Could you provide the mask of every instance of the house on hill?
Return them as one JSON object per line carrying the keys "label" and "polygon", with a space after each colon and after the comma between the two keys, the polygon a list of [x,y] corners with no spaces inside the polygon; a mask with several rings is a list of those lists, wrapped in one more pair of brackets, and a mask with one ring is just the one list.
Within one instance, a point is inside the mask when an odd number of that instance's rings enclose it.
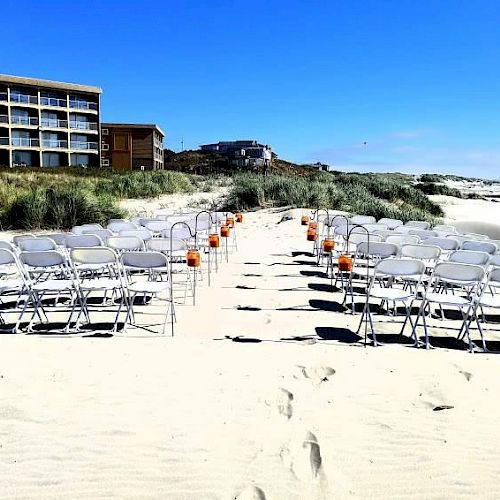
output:
{"label": "house on hill", "polygon": [[201,145],[199,150],[203,151],[217,153],[229,157],[234,165],[241,167],[247,167],[251,168],[260,167],[269,167],[274,156],[270,146],[261,144],[254,140],[240,140],[236,141],[221,141],[217,143]]}

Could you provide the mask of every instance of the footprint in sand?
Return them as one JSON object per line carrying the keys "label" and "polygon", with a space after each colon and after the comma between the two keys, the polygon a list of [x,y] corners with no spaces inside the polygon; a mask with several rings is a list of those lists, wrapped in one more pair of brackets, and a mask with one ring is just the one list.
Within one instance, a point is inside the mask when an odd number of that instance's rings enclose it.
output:
{"label": "footprint in sand", "polygon": [[292,473],[296,478],[304,482],[308,482],[321,479],[322,473],[322,460],[320,446],[316,437],[312,432],[307,431],[301,440],[293,442],[289,448],[283,447],[280,455],[283,463]]}
{"label": "footprint in sand", "polygon": [[280,388],[278,394],[276,402],[277,403],[277,407],[279,414],[289,419],[293,416],[293,409],[292,402],[294,397],[292,393],[284,388]]}
{"label": "footprint in sand", "polygon": [[233,500],[267,500],[263,490],[256,486],[252,485],[247,487],[237,495],[233,496]]}
{"label": "footprint in sand", "polygon": [[303,377],[312,381],[314,384],[319,385],[330,380],[331,377],[335,374],[335,370],[328,366],[318,366],[312,367],[298,366],[301,370]]}

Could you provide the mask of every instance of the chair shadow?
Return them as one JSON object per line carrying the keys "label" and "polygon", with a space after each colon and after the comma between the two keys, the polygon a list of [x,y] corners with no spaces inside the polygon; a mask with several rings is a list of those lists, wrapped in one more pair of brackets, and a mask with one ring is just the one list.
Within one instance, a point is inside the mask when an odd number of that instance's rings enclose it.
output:
{"label": "chair shadow", "polygon": [[300,273],[301,275],[309,277],[319,277],[324,278],[326,277],[326,273],[323,271],[317,271],[301,270]]}
{"label": "chair shadow", "polygon": [[346,328],[328,327],[315,327],[316,334],[322,339],[327,340],[332,340],[344,343],[351,344],[358,342],[363,338],[351,330]]}
{"label": "chair shadow", "polygon": [[261,343],[262,341],[261,339],[248,337],[236,336],[232,337],[226,335],[225,338],[232,341],[232,342],[241,343]]}
{"label": "chair shadow", "polygon": [[[376,333],[377,341],[383,344],[394,344],[413,345],[414,341],[411,337],[397,333]],[[371,333],[367,337],[373,340]]]}
{"label": "chair shadow", "polygon": [[70,323],[70,332],[64,332],[67,322],[46,322],[42,323],[35,323],[32,327],[33,332],[27,332],[27,335],[75,335],[75,331],[76,323],[74,322]]}
{"label": "chair shadow", "polygon": [[252,306],[238,306],[237,305],[236,310],[241,311],[248,311],[252,312],[261,311],[262,309],[263,308]]}
{"label": "chair shadow", "polygon": [[337,291],[340,289],[332,285],[324,283],[310,283],[306,286],[308,286],[308,288],[314,291],[323,292],[330,292]]}
{"label": "chair shadow", "polygon": [[22,333],[22,330],[26,328],[28,326],[28,322],[22,322],[19,326],[18,332],[14,332],[11,330],[15,327],[15,323],[5,323],[1,325],[0,326],[0,335],[16,335]]}
{"label": "chair shadow", "polygon": [[310,257],[314,257],[314,255],[312,252],[296,251],[292,251],[291,254],[292,257],[297,257],[301,256]]}
{"label": "chair shadow", "polygon": [[247,274],[243,274],[242,276],[249,277],[262,277],[262,274],[246,273]]}
{"label": "chair shadow", "polygon": [[302,260],[294,260],[293,262],[297,264],[298,265],[307,265],[312,266],[312,265],[316,266],[316,261],[314,260],[310,261]]}
{"label": "chair shadow", "polygon": [[340,303],[335,301],[330,301],[319,299],[312,299],[308,301],[312,309],[334,312],[344,312],[348,309]]}
{"label": "chair shadow", "polygon": [[[463,340],[459,340],[455,337],[447,336],[437,336],[429,335],[429,340],[431,345],[437,348],[443,348],[453,350],[458,350],[462,351],[468,349],[468,343]],[[421,341],[425,342],[425,337],[420,337]]]}

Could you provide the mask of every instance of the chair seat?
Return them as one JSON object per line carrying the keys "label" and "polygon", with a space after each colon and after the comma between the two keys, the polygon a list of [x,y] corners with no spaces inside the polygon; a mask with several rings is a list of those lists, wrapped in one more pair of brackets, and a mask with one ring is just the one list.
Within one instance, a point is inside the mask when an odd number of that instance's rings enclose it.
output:
{"label": "chair seat", "polygon": [[471,303],[469,299],[462,297],[458,295],[454,295],[450,293],[447,294],[443,293],[437,293],[431,292],[433,293],[428,293],[426,297],[427,301],[432,302],[450,305],[453,306],[467,306]]}
{"label": "chair seat", "polygon": [[80,272],[85,271],[96,271],[103,270],[107,268],[107,265],[99,264],[93,264],[90,263],[86,264],[80,264],[76,265],[76,269]]}
{"label": "chair seat", "polygon": [[6,280],[0,280],[0,289],[1,291],[10,290],[14,290],[21,289],[24,285],[23,281],[20,279],[10,279]]}
{"label": "chair seat", "polygon": [[61,291],[70,290],[74,288],[74,282],[71,280],[63,279],[59,280],[55,279],[48,279],[50,280],[41,281],[36,283],[32,286],[33,290],[38,291]]}
{"label": "chair seat", "polygon": [[370,267],[354,266],[351,272],[352,275],[356,275],[366,277],[366,276],[373,277],[374,273],[374,268]]}
{"label": "chair seat", "polygon": [[81,281],[80,288],[87,291],[92,290],[112,290],[122,288],[122,282],[117,279],[103,278],[101,279],[98,278],[94,279],[85,280]]}
{"label": "chair seat", "polygon": [[394,301],[403,301],[409,299],[414,298],[414,294],[408,290],[404,290],[397,288],[387,288],[375,286],[371,289],[370,296],[371,297],[379,299],[384,299]]}
{"label": "chair seat", "polygon": [[481,298],[479,302],[479,305],[486,307],[496,308],[500,308],[500,295],[495,294],[494,296],[484,294]]}
{"label": "chair seat", "polygon": [[129,284],[128,288],[129,288],[130,292],[135,293],[158,293],[169,290],[169,283],[165,281],[140,281]]}

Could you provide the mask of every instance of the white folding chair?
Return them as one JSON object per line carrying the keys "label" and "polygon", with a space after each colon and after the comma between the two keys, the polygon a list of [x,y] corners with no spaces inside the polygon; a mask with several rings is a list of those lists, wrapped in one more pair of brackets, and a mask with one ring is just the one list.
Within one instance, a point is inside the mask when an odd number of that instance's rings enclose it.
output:
{"label": "white folding chair", "polygon": [[110,221],[107,226],[106,229],[110,230],[113,233],[119,234],[121,232],[119,231],[130,230],[137,230],[138,228],[139,227],[135,224],[129,221],[123,220],[119,221]]}
{"label": "white folding chair", "polygon": [[97,236],[105,243],[110,236],[113,236],[113,233],[108,229],[83,229],[82,235],[93,235]]}
{"label": "white folding chair", "polygon": [[[90,313],[91,307],[89,303],[90,295],[94,294],[98,295],[104,294],[102,301],[98,307],[99,311],[116,308],[115,299],[119,301],[111,333],[117,331],[120,314],[125,305],[126,311],[125,325],[128,319],[129,311],[129,298],[126,280],[123,269],[115,253],[112,249],[104,247],[95,247],[93,248],[73,248],[70,253],[70,257],[73,264],[76,275],[79,279],[79,286],[82,296],[82,303],[77,318],[77,327],[80,327],[80,321],[83,314],[90,324]],[[90,279],[83,278],[90,265],[94,269],[100,267],[101,273],[94,272]],[[111,299],[107,300],[107,293],[111,293]]]}
{"label": "white folding chair", "polygon": [[[476,265],[453,262],[440,262],[435,267],[424,293],[421,305],[415,322],[413,326],[413,334],[415,338],[420,317],[422,319],[425,337],[425,345],[427,349],[432,347],[429,340],[429,335],[426,314],[431,312],[431,306],[434,304],[438,305],[442,311],[443,306],[455,308],[461,313],[462,319],[462,325],[459,331],[459,338],[462,334],[467,336],[470,353],[473,349],[469,326],[471,314],[475,314],[476,297],[480,293],[483,280],[485,275],[485,271],[483,267]],[[465,296],[453,293],[453,294],[446,293],[448,283],[455,285],[460,285],[463,289],[468,291]]]}
{"label": "white folding chair", "polygon": [[489,236],[477,233],[465,233],[463,236],[469,240],[476,240],[480,241],[484,240],[488,240],[490,239]]}
{"label": "white folding chair", "polygon": [[18,247],[20,242],[26,239],[29,239],[36,238],[36,235],[35,235],[31,233],[28,233],[24,234],[12,236],[14,237],[12,239],[15,246]]}
{"label": "white folding chair", "polygon": [[85,231],[91,230],[91,231],[103,229],[101,225],[99,224],[83,224],[85,225],[80,225],[74,226],[70,231],[74,234],[84,234]]}
{"label": "white folding chair", "polygon": [[[19,263],[16,255],[13,251],[6,248],[0,248],[0,320],[1,330],[13,333],[17,333],[21,322],[23,311],[20,307],[21,300],[28,294],[28,288],[25,274]],[[17,314],[17,319],[11,328],[7,328],[8,324],[6,314]],[[9,301],[14,298],[14,305],[11,306]]]}
{"label": "white folding chair", "polygon": [[440,224],[433,227],[433,229],[434,231],[445,232],[452,234],[453,233],[457,233],[456,227],[452,225],[448,225]]}
{"label": "white folding chair", "polygon": [[460,244],[457,240],[453,238],[443,237],[432,237],[425,240],[426,245],[431,245],[439,247],[443,252],[449,252],[453,251],[458,250]]}
{"label": "white folding chair", "polygon": [[[421,261],[395,258],[385,260],[381,260],[375,267],[371,281],[367,290],[366,299],[362,315],[357,332],[359,334],[364,323],[365,326],[364,337],[365,346],[367,342],[368,332],[368,325],[370,328],[374,346],[378,346],[370,305],[370,299],[376,299],[388,304],[394,303],[394,314],[396,314],[396,304],[400,303],[404,306],[406,314],[400,333],[402,335],[407,324],[409,322],[413,329],[413,322],[411,318],[411,311],[413,303],[417,298],[417,292],[426,268],[425,264]],[[414,287],[406,286],[408,280],[418,284]],[[419,342],[414,331],[414,345],[417,346]]]}
{"label": "white folding chair", "polygon": [[363,224],[369,224],[376,223],[376,221],[375,217],[371,216],[363,215],[355,215],[350,218],[350,223],[351,225],[358,224],[362,225]]}
{"label": "white folding chair", "polygon": [[415,245],[419,243],[421,239],[417,235],[405,234],[396,234],[392,234],[387,236],[384,241],[388,243],[396,244],[400,247],[404,245],[411,245],[409,244]]}
{"label": "white folding chair", "polygon": [[417,229],[413,229],[409,231],[410,236],[411,235],[417,235],[423,241],[427,240],[427,239],[439,236],[439,235],[436,231],[428,230]]}
{"label": "white folding chair", "polygon": [[[76,280],[64,254],[54,250],[47,251],[21,252],[19,259],[24,265],[29,293],[23,310],[23,314],[30,303],[34,309],[27,328],[29,332],[33,332],[33,325],[37,315],[42,322],[42,313],[48,323],[47,311],[49,307],[43,302],[44,298],[54,296],[54,311],[60,311],[63,306],[57,308],[61,295],[69,295],[69,315],[64,329],[66,333],[70,331],[71,321],[77,304],[81,304],[81,298]],[[45,275],[45,279],[40,279],[41,275]]]}
{"label": "white folding chair", "polygon": [[47,238],[49,238],[55,242],[58,247],[65,247],[65,243],[66,239],[72,233],[66,233],[60,232],[62,233],[51,233],[44,236]]}
{"label": "white folding chair", "polygon": [[[480,295],[477,297],[475,305],[476,309],[474,317],[469,319],[469,328],[473,319],[476,319],[482,342],[484,351],[489,352],[485,341],[484,332],[487,329],[482,325],[486,325],[487,321],[484,312],[484,308],[493,309],[500,309],[500,295],[497,291],[500,287],[500,267],[495,267],[489,272],[486,283],[482,290]],[[479,309],[481,313],[480,319],[477,313]]]}
{"label": "white folding chair", "polygon": [[148,251],[142,252],[136,252],[132,251],[122,254],[121,259],[124,268],[130,271],[135,271],[133,275],[129,275],[128,289],[131,297],[129,304],[129,317],[133,325],[152,332],[148,327],[156,325],[138,325],[135,319],[136,315],[135,300],[138,295],[143,295],[143,303],[145,306],[147,296],[152,296],[151,303],[155,299],[168,303],[167,309],[161,304],[161,312],[164,316],[162,333],[165,333],[167,319],[169,312],[175,316],[173,301],[171,298],[171,285],[168,279],[168,270],[169,266],[168,259],[164,253]]}
{"label": "white folding chair", "polygon": [[101,238],[96,235],[90,234],[81,234],[77,235],[68,235],[65,240],[65,244],[66,248],[70,249],[77,248],[83,248],[96,247],[103,246],[103,242]]}

